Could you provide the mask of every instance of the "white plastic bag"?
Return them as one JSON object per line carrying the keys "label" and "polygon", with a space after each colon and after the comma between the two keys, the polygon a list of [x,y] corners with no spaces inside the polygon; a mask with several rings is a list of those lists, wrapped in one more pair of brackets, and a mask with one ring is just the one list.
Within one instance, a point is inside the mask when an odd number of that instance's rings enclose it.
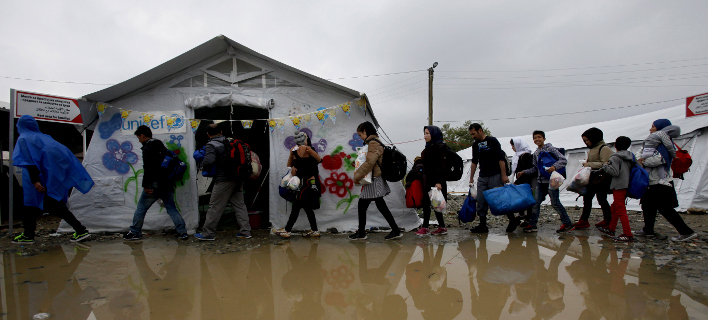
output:
{"label": "white plastic bag", "polygon": [[556,190],[564,183],[565,179],[563,176],[556,171],[552,171],[554,172],[550,175],[549,188],[552,190]]}
{"label": "white plastic bag", "polygon": [[[365,147],[361,147],[357,148],[357,157],[354,163],[355,170],[356,169],[358,169],[362,164],[366,162],[366,156],[368,152],[368,145],[363,146]],[[372,183],[372,172],[368,172],[361,180],[360,178],[359,184],[363,185],[367,185]]]}
{"label": "white plastic bag", "polygon": [[298,190],[300,187],[300,185],[301,181],[300,180],[296,175],[289,180],[287,184],[287,188],[291,190]]}
{"label": "white plastic bag", "polygon": [[286,176],[285,174],[281,180],[280,185],[280,186],[285,188],[286,186],[287,188],[288,183],[292,177],[291,172],[291,168],[289,167],[288,166]]}
{"label": "white plastic bag", "polygon": [[475,199],[477,198],[477,189],[473,182],[472,184],[471,182],[470,186],[469,193],[472,198]]}
{"label": "white plastic bag", "polygon": [[430,193],[429,191],[430,202],[431,200],[431,205],[435,211],[440,212],[445,212],[446,206],[446,202],[444,196],[441,191],[434,187],[432,187]]}
{"label": "white plastic bag", "polygon": [[590,181],[591,168],[589,167],[583,167],[583,168],[579,170],[579,171],[574,178],[574,180],[578,185],[583,187],[588,185]]}

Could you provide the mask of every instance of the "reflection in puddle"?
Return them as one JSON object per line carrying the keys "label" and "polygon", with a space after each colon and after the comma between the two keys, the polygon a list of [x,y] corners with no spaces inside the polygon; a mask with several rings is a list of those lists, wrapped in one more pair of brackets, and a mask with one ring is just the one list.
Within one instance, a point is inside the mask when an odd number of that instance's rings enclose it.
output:
{"label": "reflection in puddle", "polygon": [[267,244],[252,250],[223,254],[201,252],[195,247],[154,238],[140,243],[97,243],[92,247],[66,246],[34,256],[2,255],[3,274],[0,280],[1,319],[30,319],[37,313],[50,313],[52,319],[447,319],[633,319],[674,319],[703,318],[708,312],[703,296],[680,282],[665,260],[631,255],[626,246],[600,245],[597,238],[575,237],[548,238],[520,235],[502,236],[484,235],[460,242],[437,245],[397,243],[350,243],[343,236],[325,237],[318,240],[294,239],[282,245]]}

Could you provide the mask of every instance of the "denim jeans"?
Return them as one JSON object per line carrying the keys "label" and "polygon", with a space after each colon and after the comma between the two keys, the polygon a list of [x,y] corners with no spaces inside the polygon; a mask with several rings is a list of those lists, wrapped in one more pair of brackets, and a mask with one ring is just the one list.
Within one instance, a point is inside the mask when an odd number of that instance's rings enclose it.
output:
{"label": "denim jeans", "polygon": [[143,191],[134,214],[133,223],[129,230],[134,234],[140,235],[147,211],[158,198],[164,202],[167,213],[173,221],[177,232],[181,234],[187,232],[185,223],[180,213],[177,209],[174,200],[174,191],[171,190],[166,192],[162,192],[158,194],[154,193],[151,195]]}
{"label": "denim jeans", "polygon": [[536,204],[532,211],[532,215],[529,220],[529,224],[536,227],[540,213],[540,206],[543,201],[545,201],[546,195],[550,195],[551,203],[553,208],[557,211],[560,216],[562,223],[568,225],[572,224],[570,219],[565,208],[561,203],[559,198],[560,192],[559,190],[549,190],[549,183],[540,183],[540,181],[537,185],[535,195]]}

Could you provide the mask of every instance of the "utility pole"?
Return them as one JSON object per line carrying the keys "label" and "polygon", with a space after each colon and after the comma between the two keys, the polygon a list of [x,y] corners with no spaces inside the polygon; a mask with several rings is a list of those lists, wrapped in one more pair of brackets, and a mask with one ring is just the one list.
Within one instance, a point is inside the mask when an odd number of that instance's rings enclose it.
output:
{"label": "utility pole", "polygon": [[429,121],[429,125],[433,125],[433,87],[434,69],[438,64],[438,62],[435,62],[432,67],[428,69],[429,81],[429,118],[428,116]]}

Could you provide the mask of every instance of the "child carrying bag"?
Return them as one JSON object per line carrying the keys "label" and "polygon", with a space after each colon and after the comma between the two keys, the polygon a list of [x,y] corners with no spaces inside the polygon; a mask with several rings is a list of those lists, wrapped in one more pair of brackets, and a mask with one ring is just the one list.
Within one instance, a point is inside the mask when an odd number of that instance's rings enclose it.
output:
{"label": "child carrying bag", "polygon": [[536,203],[530,185],[526,184],[519,185],[507,184],[505,186],[488,190],[483,192],[484,198],[487,202],[491,212],[495,216],[518,212],[533,207]]}

